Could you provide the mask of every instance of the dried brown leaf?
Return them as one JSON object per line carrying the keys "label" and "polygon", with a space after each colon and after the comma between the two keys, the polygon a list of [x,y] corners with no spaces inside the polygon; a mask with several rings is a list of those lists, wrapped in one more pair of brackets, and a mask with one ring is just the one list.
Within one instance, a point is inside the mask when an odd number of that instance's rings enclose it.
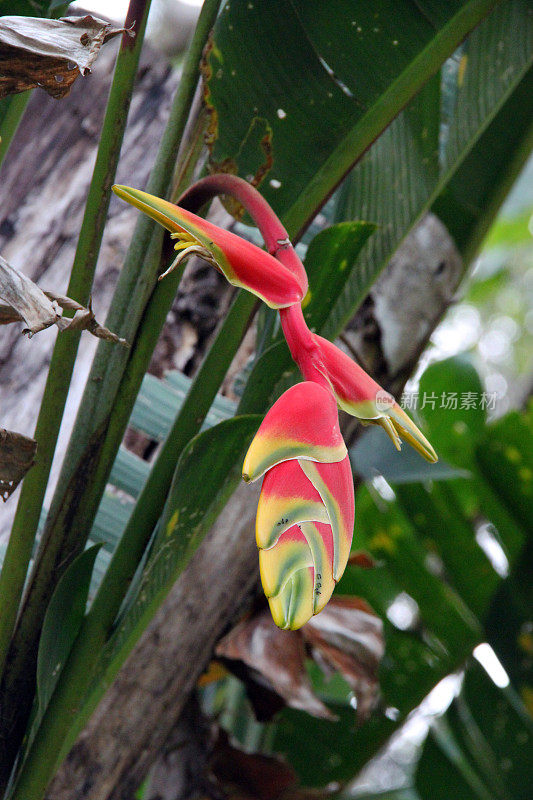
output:
{"label": "dried brown leaf", "polygon": [[5,502],[15,490],[22,479],[33,464],[37,447],[37,443],[32,439],[21,434],[0,428],[0,494]]}
{"label": "dried brown leaf", "polygon": [[108,329],[96,321],[90,302],[87,308],[68,297],[53,292],[45,291],[45,295],[64,309],[68,309],[76,311],[72,319],[62,317],[56,323],[61,331],[68,330],[85,330],[96,337],[128,347],[128,342],[124,339],[119,337]]}
{"label": "dried brown leaf", "polygon": [[375,562],[371,555],[364,551],[355,551],[351,553],[347,563],[348,566],[356,566],[365,569],[370,569],[375,567]]}
{"label": "dried brown leaf", "polygon": [[326,675],[339,671],[356,695],[358,720],[362,721],[367,718],[378,701],[379,693],[378,669],[384,650],[382,622],[361,598],[334,596],[324,610],[297,631],[281,631],[275,625],[267,609],[257,612],[243,621],[218,643],[215,653],[227,667],[245,682],[250,699],[259,719],[269,719],[280,707],[276,694],[288,706],[306,711],[314,716],[330,719],[335,718],[315,694],[305,668],[305,660],[307,651]]}
{"label": "dried brown leaf", "polygon": [[321,789],[313,789],[300,786],[296,771],[279,755],[268,755],[246,752],[242,750],[229,740],[228,736],[222,729],[218,728],[209,763],[211,786],[211,791],[207,791],[207,796],[213,798],[221,797],[227,800],[329,800],[338,793],[338,785],[330,785]]}
{"label": "dried brown leaf", "polygon": [[0,297],[9,305],[16,315],[10,318],[4,311],[1,316],[2,321],[12,322],[21,319],[26,323],[27,331],[32,335],[37,332],[49,327],[60,319],[61,315],[57,304],[50,300],[35,283],[20,271],[12,267],[0,255]]}
{"label": "dried brown leaf", "polygon": [[[303,710],[319,718],[331,719],[335,718],[314,693],[305,668],[305,651],[303,639],[299,631],[283,631],[276,627],[268,610],[263,610],[239,623],[232,631],[218,643],[215,652],[218,657],[224,659],[224,663],[233,662],[240,662],[249,669],[236,671],[245,680],[251,700],[259,717],[265,719],[267,710],[261,703],[261,688],[269,690],[279,696],[291,707]],[[272,698],[270,711],[274,713],[281,707]]]}
{"label": "dried brown leaf", "polygon": [[[71,330],[86,330],[98,338],[127,346],[126,340],[122,339],[97,322],[90,304],[87,308],[68,297],[52,292],[44,292],[30,279],[18,270],[12,267],[0,255],[0,295],[9,305],[0,305],[0,325],[21,321],[25,322],[27,327],[22,331],[30,336],[56,323],[60,331]],[[60,308],[75,311],[73,318],[61,317]]]}
{"label": "dried brown leaf", "polygon": [[17,16],[0,17],[0,98],[39,86],[56,98],[65,97],[79,74],[85,75],[89,73],[102,44],[125,30],[88,15],[83,17],[67,17],[57,20]]}
{"label": "dried brown leaf", "polygon": [[296,774],[292,768],[279,757],[245,752],[230,742],[226,733],[219,728],[217,738],[210,761],[210,768],[213,774],[226,797],[256,800],[276,800],[282,796],[287,797],[287,792],[296,787],[298,783]]}
{"label": "dried brown leaf", "polygon": [[364,600],[354,597],[334,596],[324,610],[318,615],[312,618],[302,630],[302,634],[307,644],[311,649],[312,656],[324,672],[339,671],[356,695],[357,701],[357,714],[360,722],[367,718],[377,703],[379,696],[379,684],[378,673],[379,665],[384,653],[383,625],[381,620]]}

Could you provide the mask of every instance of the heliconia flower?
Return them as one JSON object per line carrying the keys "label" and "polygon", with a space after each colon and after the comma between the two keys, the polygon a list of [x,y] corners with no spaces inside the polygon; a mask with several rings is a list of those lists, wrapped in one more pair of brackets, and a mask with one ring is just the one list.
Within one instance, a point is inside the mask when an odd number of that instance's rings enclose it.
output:
{"label": "heliconia flower", "polygon": [[256,188],[234,175],[221,174],[206,177],[189,188],[180,201],[187,207],[198,208],[207,199],[221,193],[235,198],[254,219],[263,236],[268,252],[176,205],[139,190],[123,186],[113,186],[114,193],[170,230],[178,255],[163,277],[191,254],[199,255],[221,272],[231,284],[248,290],[279,312],[281,327],[291,354],[305,379],[283,394],[266,415],[247,452],[243,466],[244,481],[254,481],[265,476],[257,510],[256,529],[261,578],[275,623],[283,629],[298,629],[324,608],[348,562],[354,526],[354,487],[347,450],[340,431],[337,406],[363,421],[381,425],[399,450],[402,437],[429,461],[437,461],[434,449],[394,399],[333,343],[309,331],[300,304],[309,287],[305,270],[282,224]]}
{"label": "heliconia flower", "polygon": [[342,575],[349,557],[354,523],[354,500],[353,481],[349,460],[347,455],[342,461],[330,463],[290,460],[274,466],[265,476],[258,506],[256,522],[256,539],[259,550],[259,560],[262,585],[268,599],[274,621],[281,628],[297,629],[322,610],[329,600],[336,583]]}
{"label": "heliconia flower", "polygon": [[163,277],[188,255],[197,254],[217,268],[231,284],[248,290],[265,302],[269,307],[277,309],[287,307],[301,301],[306,290],[294,273],[268,253],[244,239],[209,222],[194,214],[167,201],[139,190],[124,186],[116,185],[112,189],[119,197],[142,211],[168,229],[177,241],[175,247],[180,253]]}
{"label": "heliconia flower", "polygon": [[274,620],[279,627],[297,629],[323,608],[329,599],[336,583],[343,574],[349,556],[354,524],[354,495],[353,480],[346,448],[340,432],[335,398],[327,389],[309,380],[292,387],[282,395],[266,415],[247,453],[243,467],[245,480],[255,480],[265,473],[256,517],[256,538],[260,553],[260,570],[263,587],[268,599]]}
{"label": "heliconia flower", "polygon": [[429,462],[437,462],[437,456],[432,446],[414,423],[389,393],[385,392],[369,375],[346,354],[335,345],[323,337],[313,334],[314,339],[320,347],[325,368],[339,407],[364,422],[377,424],[384,428],[399,451],[402,437],[410,444]]}

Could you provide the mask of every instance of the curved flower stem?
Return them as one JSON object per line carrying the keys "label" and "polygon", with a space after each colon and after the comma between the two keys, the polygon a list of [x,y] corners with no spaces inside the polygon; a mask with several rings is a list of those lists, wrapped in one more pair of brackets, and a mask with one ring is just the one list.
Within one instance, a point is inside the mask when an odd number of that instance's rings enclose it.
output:
{"label": "curved flower stem", "polygon": [[292,245],[286,230],[268,203],[254,187],[244,180],[236,176],[224,173],[208,176],[199,180],[182,195],[176,204],[186,206],[192,202],[195,206],[199,207],[218,195],[230,195],[243,205],[256,224],[262,235],[269,254],[275,257],[296,276],[305,294],[307,290],[307,276],[303,265]]}
{"label": "curved flower stem", "polygon": [[[286,230],[268,203],[256,189],[247,182],[237,176],[226,174],[216,174],[201,179],[186,191],[178,201],[179,205],[187,206],[191,202],[200,207],[218,194],[225,194],[231,196],[241,203],[257,225],[264,239],[268,252],[275,257],[297,277],[305,292],[308,284],[305,269],[290,241]],[[323,364],[320,349],[305,322],[300,303],[279,310],[282,328],[292,356],[306,379],[316,382],[330,390],[330,386],[326,370]]]}

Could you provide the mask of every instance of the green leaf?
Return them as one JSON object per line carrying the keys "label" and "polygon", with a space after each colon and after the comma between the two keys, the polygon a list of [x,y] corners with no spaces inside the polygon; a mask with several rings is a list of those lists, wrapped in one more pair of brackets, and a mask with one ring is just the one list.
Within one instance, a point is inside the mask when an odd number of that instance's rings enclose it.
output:
{"label": "green leaf", "polygon": [[[504,103],[487,128],[481,134],[437,199],[432,209],[446,225],[466,263],[470,261],[482,243],[487,232],[491,230],[489,241],[484,243],[484,248],[523,243],[527,232],[527,219],[518,219],[513,223],[502,220],[491,229],[492,223],[503,200],[513,185],[533,147],[533,127],[531,113],[531,99],[533,92],[533,70],[530,68]],[[498,33],[496,29],[481,41],[476,49],[469,48],[464,52],[467,63],[464,83],[461,89],[463,107],[462,114],[464,124],[468,108],[476,108],[481,83],[487,82],[481,77],[489,65],[497,76],[507,69],[516,70],[517,63],[512,52],[510,61],[502,60],[499,53],[490,60],[489,49],[493,47]],[[517,18],[509,18],[510,25],[518,24]]]}
{"label": "green leaf", "polygon": [[111,553],[114,551],[131,514],[133,507],[132,501],[126,500],[106,492],[103,497],[96,515],[90,537],[93,542],[102,542],[106,550]]}
{"label": "green leaf", "polygon": [[17,15],[22,16],[45,17],[55,17],[60,16],[66,12],[70,4],[74,0],[0,0],[0,15],[5,16]]}
{"label": "green leaf", "polygon": [[136,499],[149,474],[150,468],[149,462],[141,458],[121,445],[114,463],[110,476],[110,483],[119,489],[125,492]]}
{"label": "green leaf", "polygon": [[382,0],[372,4],[338,0],[325,4],[320,0],[273,0],[268,3],[230,3],[220,16],[206,61],[208,108],[212,108],[213,166],[222,165],[243,176],[256,176],[266,197],[294,235],[368,147],[439,68],[445,58],[451,55],[462,40],[497,3],[486,0],[441,3]]}
{"label": "green leaf", "polygon": [[418,604],[420,619],[443,644],[453,658],[458,658],[475,643],[480,634],[479,624],[459,595],[427,568],[425,551],[418,540],[410,523],[395,503],[381,503],[378,507],[367,490],[363,489],[357,493],[356,504],[357,536],[355,547],[365,549],[376,559],[384,562],[397,582]]}
{"label": "green leaf", "polygon": [[[150,374],[145,375],[130,418],[129,425],[135,429],[158,441],[165,439],[171,428],[176,416],[186,397],[192,382],[190,378],[177,371],[171,371],[161,380]],[[204,430],[234,415],[236,407],[236,403],[228,398],[217,395],[214,400],[203,425]]]}
{"label": "green leaf", "polygon": [[431,480],[436,481],[447,481],[453,478],[468,477],[468,472],[451,466],[442,459],[435,463],[430,463],[411,447],[405,446],[399,451],[393,448],[389,439],[383,436],[383,430],[374,427],[364,431],[350,451],[350,455],[353,471],[365,480],[371,479],[377,475],[381,475],[390,483],[397,485]]}
{"label": "green leaf", "polygon": [[329,227],[314,237],[308,248],[305,259],[305,266],[309,281],[310,289],[302,305],[304,309],[306,321],[311,330],[318,332],[322,330],[327,321],[330,312],[347,281],[357,281],[357,260],[361,250],[377,227],[375,225],[363,222],[343,222]]}
{"label": "green leaf", "polygon": [[34,724],[35,730],[42,718],[60,676],[62,668],[66,661],[79,630],[85,611],[94,564],[101,545],[97,543],[79,555],[66,570],[54,591],[45,615],[39,646],[37,664],[37,709]]}
{"label": "green leaf", "polygon": [[510,217],[503,216],[492,228],[489,235],[484,243],[484,250],[487,251],[494,248],[504,247],[509,249],[531,244],[531,232],[529,228],[532,213],[532,209],[527,209]]}
{"label": "green leaf", "polygon": [[475,448],[475,459],[485,479],[513,515],[518,524],[527,533],[533,531],[533,434],[524,417],[517,412],[505,416],[489,427]]}
{"label": "green leaf", "polygon": [[290,355],[286,342],[284,340],[269,346],[254,364],[242,395],[238,408],[238,414],[260,413],[264,414],[267,410],[283,392],[298,380],[298,370]]}
{"label": "green leaf", "polygon": [[421,800],[448,800],[453,796],[462,800],[498,800],[487,788],[482,780],[473,769],[449,732],[441,725],[430,732],[424,745],[416,776],[416,790]]}
{"label": "green leaf", "polygon": [[476,453],[482,474],[507,508],[511,509],[515,520],[526,536],[525,545],[523,536],[516,536],[511,543],[511,562],[518,555],[508,578],[502,585],[494,598],[487,621],[487,638],[498,654],[514,685],[533,717],[533,640],[532,629],[533,587],[533,525],[531,521],[531,499],[529,490],[533,439],[533,421],[530,411],[520,415],[513,411],[490,426]]}
{"label": "green leaf", "polygon": [[378,743],[386,729],[385,738],[393,732],[395,726],[393,722],[382,717],[373,717],[364,726],[365,735],[361,737],[354,710],[340,705],[330,705],[331,710],[339,717],[339,722],[331,722],[316,718],[306,713],[287,708],[280,713],[273,731],[272,748],[275,752],[283,754],[297,773],[303,785],[313,787],[324,786],[333,782],[350,780],[361,766],[374,754]]}
{"label": "green leaf", "polygon": [[485,423],[485,410],[487,402],[483,400],[483,388],[477,371],[467,358],[460,356],[454,357],[432,364],[425,371],[420,380],[418,410],[426,424],[428,435],[438,453],[449,459],[453,464],[469,468],[472,461],[474,445],[483,430]]}
{"label": "green leaf", "polygon": [[[533,721],[511,687],[499,688],[476,662],[472,662],[471,666],[467,668],[463,690],[458,701],[459,711],[464,721],[474,720],[477,727],[486,744],[490,760],[497,769],[510,797],[514,800],[528,800],[533,779],[533,764],[531,758],[533,739]],[[478,767],[483,770],[483,759],[478,759]]]}
{"label": "green leaf", "polygon": [[455,700],[443,719],[437,722],[424,747],[423,753],[417,768],[415,783],[417,791],[423,800],[447,800],[451,797],[496,800],[528,800],[533,776],[531,749],[533,738],[533,722],[511,688],[499,688],[476,662],[471,661],[467,668],[460,696]]}
{"label": "green leaf", "polygon": [[[430,83],[407,108],[395,119],[354,168],[339,192],[335,220],[362,218],[378,223],[378,230],[362,253],[359,275],[368,287],[388,261],[406,234],[423,212],[439,199],[434,209],[449,227],[467,261],[471,258],[482,234],[510,186],[509,182],[523,164],[532,147],[531,112],[531,65],[533,61],[532,34],[533,23],[526,0],[513,0],[500,4],[465,41],[463,48],[443,65],[440,95]],[[331,322],[342,327],[349,320],[355,292],[348,283],[333,312]],[[434,125],[428,125],[428,119],[440,119],[440,138],[436,141]],[[437,252],[434,264],[428,263],[428,269],[437,269],[440,257]],[[508,135],[509,119],[513,119],[513,131]],[[434,150],[428,152],[427,141],[433,141]],[[331,336],[331,330],[326,328],[324,335]]]}
{"label": "green leaf", "polygon": [[533,594],[533,539],[531,535],[525,547],[514,567],[508,579],[502,583],[493,600],[486,622],[487,640],[497,653],[513,684],[533,719],[533,628],[532,624]]}
{"label": "green leaf", "polygon": [[447,579],[475,615],[480,619],[484,617],[488,611],[490,602],[501,581],[501,577],[495,571],[486,555],[476,541],[474,530],[474,519],[465,514],[459,494],[455,489],[458,482],[454,481],[449,483],[429,486],[413,485],[396,485],[395,490],[397,501],[410,520],[425,548],[443,562]]}
{"label": "green leaf", "polygon": [[102,657],[93,686],[97,686],[103,672],[115,674],[179,575],[183,570],[241,479],[241,464],[249,444],[261,421],[260,415],[246,415],[232,418],[194,437],[187,446],[180,457],[158,531],[154,540],[135,596],[124,613]]}
{"label": "green leaf", "polygon": [[49,3],[49,13],[56,12],[54,13],[60,14],[64,13],[70,4],[74,0],[52,0]]}

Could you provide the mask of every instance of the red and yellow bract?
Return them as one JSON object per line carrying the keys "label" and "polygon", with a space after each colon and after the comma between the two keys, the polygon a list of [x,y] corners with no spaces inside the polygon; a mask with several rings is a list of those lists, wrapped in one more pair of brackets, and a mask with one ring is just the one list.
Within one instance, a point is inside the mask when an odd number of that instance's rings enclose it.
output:
{"label": "red and yellow bract", "polygon": [[276,464],[289,459],[298,458],[324,462],[340,461],[346,456],[347,450],[339,428],[337,406],[333,395],[324,388],[313,382],[309,381],[293,386],[282,395],[267,413],[247,453],[243,466],[243,476],[246,481],[254,481]]}
{"label": "red and yellow bract", "polygon": [[364,422],[377,424],[384,428],[397,448],[400,449],[400,438],[404,439],[410,444],[429,462],[437,462],[437,456],[430,443],[390,394],[386,392],[358,365],[350,357],[331,342],[315,334],[313,337],[321,351],[325,368],[339,407]]}
{"label": "red and yellow bract", "polygon": [[113,190],[117,195],[142,211],[158,222],[178,238],[176,249],[195,248],[194,252],[203,256],[224,275],[231,284],[249,290],[272,308],[278,309],[302,301],[307,285],[302,286],[295,275],[275,258],[244,239],[211,223],[192,213],[169,202],[139,190],[115,184]]}

